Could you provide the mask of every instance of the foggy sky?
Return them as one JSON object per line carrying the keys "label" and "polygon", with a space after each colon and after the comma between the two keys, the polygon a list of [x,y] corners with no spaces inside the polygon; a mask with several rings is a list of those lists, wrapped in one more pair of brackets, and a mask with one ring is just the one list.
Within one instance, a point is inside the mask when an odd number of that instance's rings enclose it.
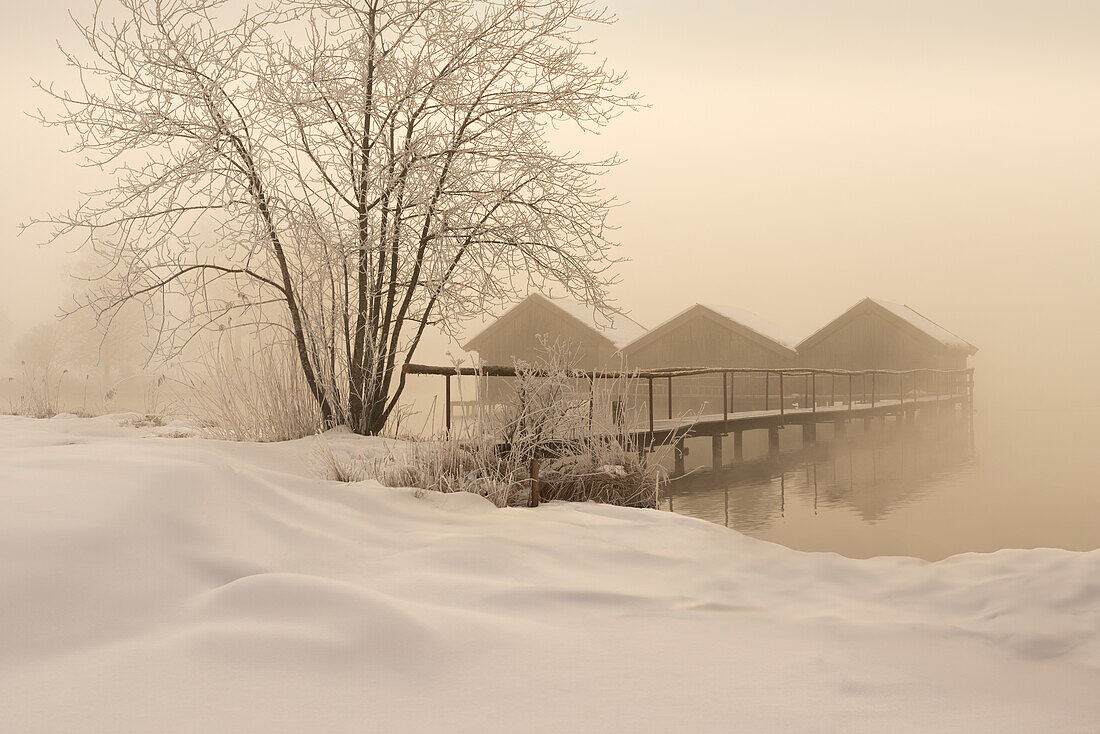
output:
{"label": "foggy sky", "polygon": [[[706,1],[679,8],[654,0],[610,2],[621,22],[600,32],[598,47],[651,107],[622,116],[598,139],[583,142],[586,153],[620,152],[628,162],[604,181],[625,204],[613,214],[626,263],[615,296],[637,319],[650,327],[695,301],[726,303],[750,309],[797,332],[808,333],[867,294],[909,304],[978,345],[979,385],[1003,391],[1037,374],[1048,363],[1092,366],[1100,356],[1098,274],[1100,270],[1100,3],[1032,1],[839,2],[832,0]],[[16,223],[30,216],[76,204],[78,189],[97,179],[57,150],[67,144],[59,132],[42,130],[24,114],[45,101],[31,88],[30,76],[68,80],[53,41],[73,39],[66,11],[85,16],[90,5],[76,0],[44,0],[33,3],[5,3],[1,11],[0,126],[7,149],[0,208],[0,340],[55,313],[65,294],[64,270],[74,257],[58,247],[40,251],[33,236],[17,237]]]}

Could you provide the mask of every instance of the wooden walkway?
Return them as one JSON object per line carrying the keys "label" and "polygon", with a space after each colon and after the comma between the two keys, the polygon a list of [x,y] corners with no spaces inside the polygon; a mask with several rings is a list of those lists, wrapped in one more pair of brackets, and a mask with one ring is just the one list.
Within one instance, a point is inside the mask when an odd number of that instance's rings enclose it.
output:
{"label": "wooden walkway", "polygon": [[930,410],[939,413],[967,408],[970,399],[965,395],[941,396],[918,396],[907,400],[894,399],[865,403],[840,404],[783,410],[762,410],[700,415],[692,417],[655,420],[652,429],[647,425],[632,425],[627,433],[641,446],[674,445],[674,477],[684,474],[685,439],[708,436],[712,438],[711,468],[719,469],[724,465],[722,438],[733,434],[734,463],[743,462],[743,432],[750,430],[767,430],[769,435],[769,454],[777,457],[779,450],[779,429],[796,424],[801,427],[803,444],[816,442],[816,428],[824,422],[834,426],[834,435],[844,435],[851,420],[869,421],[890,416],[906,422],[913,420],[919,412]]}
{"label": "wooden walkway", "polygon": [[854,419],[863,419],[893,415],[911,414],[921,409],[945,408],[960,405],[965,406],[967,398],[962,395],[949,396],[925,396],[904,400],[893,399],[878,401],[874,404],[856,402],[851,404],[797,408],[762,410],[688,416],[676,419],[655,419],[652,431],[647,424],[633,424],[629,432],[637,438],[652,436],[654,443],[665,443],[683,434],[694,436],[724,435],[745,430],[779,428],[789,425],[815,425],[821,423],[838,424]]}
{"label": "wooden walkway", "polygon": [[[907,422],[923,411],[954,412],[959,408],[969,416],[973,409],[973,369],[852,370],[808,368],[784,368],[780,369],[705,367],[618,372],[569,370],[567,377],[588,381],[594,394],[596,380],[625,378],[644,381],[648,390],[648,421],[632,422],[623,431],[642,451],[671,444],[675,451],[675,475],[683,474],[686,438],[712,437],[712,467],[723,467],[723,436],[734,435],[734,461],[741,462],[744,430],[768,430],[769,455],[778,456],[780,428],[792,425],[801,426],[803,443],[815,443],[818,424],[830,423],[838,435],[845,431],[849,422],[858,419],[869,421],[891,415]],[[722,376],[722,413],[673,415],[673,378],[697,377],[707,375]],[[446,429],[451,430],[451,378],[463,376],[485,377],[516,377],[517,368],[493,366],[459,368],[409,364],[402,369],[408,374],[439,375],[446,377]],[[764,378],[764,410],[730,411],[730,397],[738,397],[729,388],[738,373]],[[667,382],[667,418],[659,419],[655,416],[654,381]],[[785,390],[784,379],[801,377],[808,388],[793,394]],[[830,382],[829,400],[823,404],[818,398],[817,381],[827,376]],[[888,399],[878,391],[880,380],[897,385]],[[836,378],[846,378],[846,392],[838,402],[835,389]],[[772,393],[767,386],[774,379],[778,386],[776,408],[768,406]],[[796,397],[809,403],[807,407],[791,407],[789,399]],[[858,377],[862,383],[859,396],[853,391],[853,380]]]}

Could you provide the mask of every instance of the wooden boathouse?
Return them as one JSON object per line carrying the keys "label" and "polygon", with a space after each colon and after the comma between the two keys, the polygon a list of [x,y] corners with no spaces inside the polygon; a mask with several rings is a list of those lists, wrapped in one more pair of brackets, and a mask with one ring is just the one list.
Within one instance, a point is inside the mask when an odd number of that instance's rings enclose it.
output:
{"label": "wooden boathouse", "polygon": [[568,345],[575,354],[577,369],[598,369],[620,366],[619,354],[625,345],[645,332],[645,328],[623,314],[604,315],[592,308],[571,299],[551,298],[536,293],[530,295],[491,323],[463,345],[464,350],[478,353],[481,363],[507,365],[519,360],[534,363],[539,361],[541,345],[538,337],[545,336],[552,342],[556,340]]}
{"label": "wooden boathouse", "polygon": [[871,298],[865,298],[800,342],[796,347],[800,358],[800,366],[854,370],[905,370],[921,368],[964,369],[978,348],[909,306]]}
{"label": "wooden boathouse", "polygon": [[791,333],[751,312],[729,306],[696,303],[627,344],[623,350],[631,367],[641,369],[670,368],[688,364],[702,366],[738,365],[748,367],[779,368],[793,366],[797,358],[795,347],[798,341]]}
{"label": "wooden boathouse", "polygon": [[[550,344],[559,343],[568,351],[572,368],[584,370],[609,369],[623,369],[625,365],[622,350],[625,345],[645,333],[644,327],[621,313],[606,314],[569,298],[552,298],[536,293],[530,295],[491,323],[465,343],[462,347],[469,352],[476,352],[481,364],[512,366],[516,361],[537,364],[545,360],[543,340]],[[510,394],[507,381],[479,381],[479,399],[493,404]]]}
{"label": "wooden boathouse", "polygon": [[[726,305],[696,303],[631,341],[622,349],[627,367],[632,370],[668,369],[690,365],[698,367],[732,366],[775,369],[792,367],[797,364],[798,355],[795,349],[798,339],[790,332],[749,311]],[[716,374],[706,374],[678,381],[670,409],[677,412],[721,409],[723,396],[723,384]],[[764,375],[747,375],[735,392],[725,391],[731,411],[763,407],[765,384]],[[669,401],[670,383],[660,382],[656,387],[655,399],[663,404]]]}

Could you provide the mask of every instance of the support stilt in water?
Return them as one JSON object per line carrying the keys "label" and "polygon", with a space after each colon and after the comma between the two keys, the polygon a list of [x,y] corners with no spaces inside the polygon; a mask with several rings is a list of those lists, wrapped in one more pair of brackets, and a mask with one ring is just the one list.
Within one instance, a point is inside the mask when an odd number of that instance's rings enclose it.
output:
{"label": "support stilt in water", "polygon": [[716,434],[712,436],[712,470],[715,472],[721,471],[723,464],[723,449],[722,442],[723,436],[720,434]]}
{"label": "support stilt in water", "polygon": [[847,421],[838,421],[833,423],[834,429],[834,440],[838,439],[842,439],[846,437],[848,425]]}
{"label": "support stilt in water", "polygon": [[802,425],[802,435],[803,445],[807,446],[816,444],[816,423],[807,423]]}
{"label": "support stilt in water", "polygon": [[674,470],[673,475],[678,477],[685,474],[685,458],[687,451],[684,438],[680,438],[675,442],[674,453]]}
{"label": "support stilt in water", "polygon": [[779,428],[775,426],[768,428],[768,434],[769,456],[772,459],[778,459],[779,453]]}
{"label": "support stilt in water", "polygon": [[971,443],[973,446],[974,424],[974,384],[973,375],[972,373],[967,376],[967,394],[965,408],[967,413],[968,431]]}
{"label": "support stilt in water", "polygon": [[738,430],[733,432],[734,440],[734,461],[737,463],[743,463],[743,431]]}

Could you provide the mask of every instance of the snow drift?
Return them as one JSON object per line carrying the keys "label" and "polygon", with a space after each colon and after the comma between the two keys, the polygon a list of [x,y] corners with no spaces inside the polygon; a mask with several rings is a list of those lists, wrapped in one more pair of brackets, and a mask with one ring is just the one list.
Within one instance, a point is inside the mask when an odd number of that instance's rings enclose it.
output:
{"label": "snow drift", "polygon": [[[187,426],[137,427],[134,415],[96,419],[0,420],[0,732],[212,732],[915,731],[1097,731],[1100,720],[1100,554],[1045,549],[958,556],[934,564],[900,557],[863,560],[791,551],[707,523],[656,511],[554,503],[534,509],[499,509],[471,494],[444,495],[315,480],[308,463],[316,438],[279,444],[237,444],[188,438]],[[327,439],[370,448],[381,443],[344,434]]]}

